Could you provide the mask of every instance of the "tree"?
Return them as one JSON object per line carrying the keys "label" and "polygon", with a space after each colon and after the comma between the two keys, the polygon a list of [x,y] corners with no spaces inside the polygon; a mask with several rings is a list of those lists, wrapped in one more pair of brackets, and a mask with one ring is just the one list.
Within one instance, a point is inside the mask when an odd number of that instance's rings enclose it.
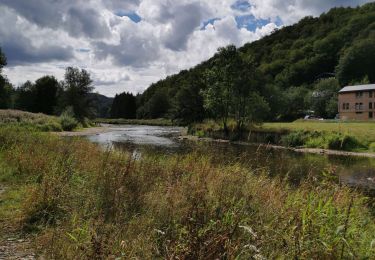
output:
{"label": "tree", "polygon": [[194,74],[186,80],[182,80],[180,83],[180,88],[175,97],[173,103],[172,115],[172,119],[179,122],[181,124],[187,125],[194,122],[198,122],[204,119],[205,113],[203,105],[203,98],[199,93],[203,83],[199,75]]}
{"label": "tree", "polygon": [[245,60],[235,46],[231,45],[225,48],[220,48],[216,58],[216,63],[214,67],[206,71],[207,83],[207,88],[202,93],[204,100],[204,106],[211,114],[211,116],[222,121],[224,132],[228,135],[227,121],[232,116],[236,121],[238,131],[242,131],[245,122],[255,123],[263,119],[269,110],[267,102],[259,95],[258,90],[260,83],[259,71],[255,70],[255,66],[252,61]]}
{"label": "tree", "polygon": [[2,71],[3,67],[7,64],[6,62],[6,58],[1,49],[0,47],[0,109],[7,109],[11,107],[12,105],[12,96],[13,88],[6,78],[2,75]]}
{"label": "tree", "polygon": [[15,108],[18,109],[31,112],[36,112],[35,110],[36,98],[35,93],[36,93],[34,84],[30,81],[27,81],[19,87],[16,91]]}
{"label": "tree", "polygon": [[55,77],[51,76],[44,76],[36,81],[34,86],[35,96],[35,106],[34,111],[46,114],[50,114],[50,115],[54,113],[57,103],[59,86],[58,82]]}
{"label": "tree", "polygon": [[89,74],[86,70],[72,67],[68,67],[65,73],[64,80],[62,83],[63,89],[64,91],[60,99],[59,105],[61,112],[67,107],[72,107],[75,115],[79,121],[83,121],[85,117],[92,117],[95,113],[93,103],[90,94],[93,90],[92,81]]}
{"label": "tree", "polygon": [[352,47],[348,49],[341,59],[337,67],[337,76],[339,81],[342,86],[350,84],[354,84],[361,80],[367,76],[370,82],[375,83],[375,40],[371,39],[367,39],[359,42]]}
{"label": "tree", "polygon": [[337,94],[340,89],[339,82],[334,78],[329,78],[327,79],[322,79],[315,85],[314,90],[311,95],[311,110],[313,110],[315,115],[325,118],[334,118],[338,111],[337,98],[338,100]]}
{"label": "tree", "polygon": [[133,94],[126,92],[116,95],[113,101],[111,109],[111,118],[121,118],[132,119],[136,118],[136,113],[137,109],[136,104],[136,98]]}
{"label": "tree", "polygon": [[234,70],[235,60],[238,55],[236,47],[234,45],[230,45],[224,48],[219,48],[218,52],[215,56],[215,65],[210,69],[206,70],[206,79],[208,88],[202,91],[202,95],[204,98],[204,107],[210,114],[210,116],[222,122],[224,131],[228,135],[229,133],[227,123],[230,116],[230,108],[233,95],[235,75],[234,76],[235,68]]}

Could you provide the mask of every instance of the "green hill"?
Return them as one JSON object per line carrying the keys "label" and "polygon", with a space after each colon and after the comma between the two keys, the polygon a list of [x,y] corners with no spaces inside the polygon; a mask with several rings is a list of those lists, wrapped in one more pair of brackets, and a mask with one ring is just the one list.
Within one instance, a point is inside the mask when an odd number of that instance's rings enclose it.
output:
{"label": "green hill", "polygon": [[[375,3],[371,3],[355,8],[335,8],[317,18],[309,17],[304,18],[296,24],[284,27],[257,41],[249,43],[238,49],[243,59],[252,63],[255,67],[261,82],[257,87],[257,91],[269,105],[269,111],[263,120],[292,120],[299,117],[308,110],[318,110],[323,103],[324,109],[318,113],[328,117],[335,114],[337,106],[334,102],[336,89],[345,85],[366,82],[375,83],[375,17]],[[219,63],[220,53],[191,69],[183,71],[151,85],[138,99],[138,118],[150,118],[167,117],[189,123],[210,116],[203,106],[203,98],[200,94],[208,85],[205,74],[209,70],[213,70]],[[338,84],[330,89],[331,93],[327,100],[314,100],[312,93],[323,90],[318,85],[320,79],[328,77],[336,77]],[[241,66],[245,66],[250,63],[244,62]]]}

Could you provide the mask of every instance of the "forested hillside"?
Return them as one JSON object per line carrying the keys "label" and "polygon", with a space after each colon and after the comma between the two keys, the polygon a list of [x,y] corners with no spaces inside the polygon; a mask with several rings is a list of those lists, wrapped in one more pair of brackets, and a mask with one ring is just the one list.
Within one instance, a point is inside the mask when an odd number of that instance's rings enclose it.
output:
{"label": "forested hillside", "polygon": [[[263,109],[257,112],[262,114],[261,120],[293,120],[310,111],[314,111],[318,115],[326,117],[333,117],[337,112],[336,94],[338,89],[346,84],[367,83],[375,83],[375,3],[370,3],[357,8],[335,8],[317,18],[307,17],[294,25],[285,27],[257,41],[248,44],[234,51],[232,46],[220,49],[214,57],[191,69],[183,71],[151,85],[138,99],[137,117],[146,118],[168,117],[186,123],[200,120],[207,117],[217,117],[221,119],[225,115],[217,116],[217,111],[227,110],[225,116],[235,117],[242,108],[236,110],[232,108],[234,103],[239,101],[234,99],[228,100],[227,108],[215,106],[214,100],[222,102],[234,95],[233,89],[248,88],[246,93],[242,90],[235,92],[241,95],[246,95],[250,97],[245,103],[250,101]],[[223,87],[230,79],[239,81],[228,88]],[[217,96],[217,92],[223,92],[232,88],[229,95]],[[243,107],[244,110],[249,109],[254,115],[254,108]]]}

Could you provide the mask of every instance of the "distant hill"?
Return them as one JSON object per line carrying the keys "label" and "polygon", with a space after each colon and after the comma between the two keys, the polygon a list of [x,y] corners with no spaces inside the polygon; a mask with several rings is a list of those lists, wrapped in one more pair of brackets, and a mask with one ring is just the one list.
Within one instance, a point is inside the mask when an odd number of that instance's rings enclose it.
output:
{"label": "distant hill", "polygon": [[97,113],[97,117],[102,118],[109,118],[110,116],[110,110],[113,102],[113,98],[107,97],[98,93],[90,93],[90,99],[91,97],[94,101],[95,106]]}
{"label": "distant hill", "polygon": [[[355,82],[365,77],[371,82],[375,81],[375,72],[366,72],[372,61],[363,62],[364,69],[357,66],[357,71],[343,75],[338,75],[338,65],[348,52],[358,44],[367,40],[375,42],[375,3],[370,3],[357,8],[334,8],[317,18],[309,17],[304,18],[296,24],[275,31],[270,35],[252,43],[248,43],[239,49],[245,58],[253,61],[262,75],[264,83],[263,88],[259,90],[270,105],[271,109],[269,120],[275,120],[279,118],[285,118],[292,119],[297,116],[296,110],[301,111],[308,108],[304,99],[308,91],[312,90],[318,79],[337,75],[341,85],[350,82]],[[191,69],[183,71],[151,85],[139,98],[138,117],[160,117],[165,116],[178,119],[181,115],[175,105],[190,100],[199,95],[201,89],[205,88],[204,74],[207,69],[211,69],[214,65],[217,54],[215,56]],[[149,111],[157,96],[159,101],[164,94],[164,103],[168,104],[167,108],[156,115]],[[204,109],[202,107],[195,109],[197,114],[204,113]],[[201,101],[196,100],[195,106],[203,106]],[[291,109],[281,109],[282,105]]]}

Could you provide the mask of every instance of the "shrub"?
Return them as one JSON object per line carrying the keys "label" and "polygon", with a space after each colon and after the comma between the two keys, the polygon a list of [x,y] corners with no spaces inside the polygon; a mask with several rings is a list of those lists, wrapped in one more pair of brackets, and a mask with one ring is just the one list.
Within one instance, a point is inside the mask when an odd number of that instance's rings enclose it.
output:
{"label": "shrub", "polygon": [[296,132],[292,132],[282,137],[281,140],[282,145],[292,147],[303,146],[305,143],[308,137],[307,135],[308,134],[303,131],[294,131]]}
{"label": "shrub", "polygon": [[79,123],[74,117],[74,114],[72,108],[68,108],[61,114],[60,118],[60,122],[63,130],[66,131],[71,131],[78,127]]}
{"label": "shrub", "polygon": [[372,152],[375,152],[375,142],[372,142],[369,146],[369,150]]}

